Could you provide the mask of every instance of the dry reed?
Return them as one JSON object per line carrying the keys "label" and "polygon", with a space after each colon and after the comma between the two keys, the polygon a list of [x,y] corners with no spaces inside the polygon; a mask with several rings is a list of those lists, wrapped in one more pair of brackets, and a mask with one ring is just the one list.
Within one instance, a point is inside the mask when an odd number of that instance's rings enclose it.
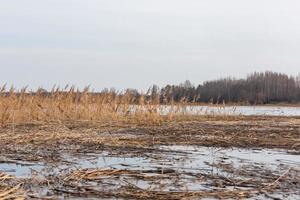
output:
{"label": "dry reed", "polygon": [[149,101],[145,101],[143,96],[139,97],[138,101],[130,94],[120,93],[113,91],[107,91],[99,93],[90,92],[88,86],[82,91],[77,90],[73,87],[69,88],[67,87],[63,89],[54,88],[50,93],[40,89],[35,92],[28,92],[25,88],[18,91],[13,88],[7,91],[4,85],[0,90],[0,125],[18,124],[42,122],[55,122],[83,120],[104,122],[115,121],[132,121],[136,123],[152,123],[159,124],[162,119],[157,105]]}
{"label": "dry reed", "polygon": [[10,181],[15,179],[15,178],[11,176],[0,172],[0,200],[21,200],[25,199],[25,195],[23,190],[21,189],[21,185],[19,184],[12,186],[12,185],[7,183],[7,181]]}

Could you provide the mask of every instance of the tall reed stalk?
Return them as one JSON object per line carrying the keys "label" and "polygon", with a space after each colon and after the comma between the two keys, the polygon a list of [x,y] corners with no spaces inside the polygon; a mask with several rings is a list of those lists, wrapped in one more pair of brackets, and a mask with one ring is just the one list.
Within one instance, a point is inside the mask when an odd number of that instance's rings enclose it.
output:
{"label": "tall reed stalk", "polygon": [[4,85],[0,91],[0,125],[3,126],[10,124],[34,123],[39,122],[59,122],[71,120],[84,120],[105,122],[112,121],[129,121],[137,123],[161,123],[162,117],[160,110],[159,99],[149,100],[145,101],[145,95],[141,95],[138,99],[129,93],[117,92],[113,90],[96,93],[90,91],[89,86],[80,91],[72,87],[65,87],[63,90],[55,86],[49,93],[41,88],[34,92],[28,91],[26,87],[19,90],[11,87],[8,91]]}

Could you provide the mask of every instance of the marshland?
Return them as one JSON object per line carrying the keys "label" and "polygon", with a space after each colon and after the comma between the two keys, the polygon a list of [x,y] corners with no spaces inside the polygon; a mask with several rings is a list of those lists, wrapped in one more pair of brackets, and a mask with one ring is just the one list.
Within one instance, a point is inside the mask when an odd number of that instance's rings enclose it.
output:
{"label": "marshland", "polygon": [[300,200],[300,42],[300,1],[260,0],[188,0],[87,0],[0,0],[0,200],[79,200],[83,199],[160,200],[196,200],[201,199]]}
{"label": "marshland", "polygon": [[199,104],[183,100],[165,103],[160,100],[161,93],[153,92],[138,95],[129,91],[119,92],[107,90],[97,93],[90,91],[88,87],[79,91],[75,87],[55,88],[48,92],[42,89],[32,92],[25,88],[20,90],[3,86],[0,96],[0,199],[79,199],[83,198],[96,199],[212,199],[295,199],[300,198],[300,120],[299,115],[300,109],[297,105],[289,104],[291,106],[233,105],[227,106],[225,102],[221,104]]}

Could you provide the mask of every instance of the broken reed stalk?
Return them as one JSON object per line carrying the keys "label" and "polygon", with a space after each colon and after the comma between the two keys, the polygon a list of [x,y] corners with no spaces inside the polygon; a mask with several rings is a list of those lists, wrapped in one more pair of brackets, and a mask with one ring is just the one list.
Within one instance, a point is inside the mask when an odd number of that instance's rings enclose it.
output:
{"label": "broken reed stalk", "polygon": [[268,188],[273,187],[279,184],[277,183],[283,178],[290,172],[291,168],[288,168],[286,171],[273,182],[266,187]]}
{"label": "broken reed stalk", "polygon": [[12,186],[6,183],[6,182],[10,180],[14,180],[15,178],[15,177],[8,175],[4,173],[0,172],[0,200],[12,200],[10,199],[19,200],[23,200],[25,199],[25,195],[23,190],[21,188],[21,184],[15,185],[17,186]]}

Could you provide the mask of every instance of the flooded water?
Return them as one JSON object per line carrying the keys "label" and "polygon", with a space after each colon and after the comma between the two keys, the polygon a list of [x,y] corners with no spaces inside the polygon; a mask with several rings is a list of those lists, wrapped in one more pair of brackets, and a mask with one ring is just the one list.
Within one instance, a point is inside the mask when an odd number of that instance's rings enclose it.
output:
{"label": "flooded water", "polygon": [[[181,152],[184,154],[188,154],[186,159],[179,160],[181,161],[173,164],[178,167],[186,168],[187,165],[191,169],[198,169],[207,165],[205,163],[221,162],[224,163],[231,163],[235,167],[240,167],[245,164],[254,164],[263,166],[269,169],[275,169],[280,166],[300,168],[300,155],[296,155],[289,153],[285,150],[275,149],[256,149],[222,148],[203,147],[189,146],[177,146],[163,146],[159,148],[170,150],[177,152]],[[171,157],[171,159],[175,157]]]}
{"label": "flooded water", "polygon": [[24,164],[6,163],[0,163],[0,172],[5,172],[3,173],[9,174],[15,176],[19,178],[26,178],[30,177],[36,173],[36,172],[40,173],[44,168],[45,167],[44,164],[40,164],[34,163],[23,165]]}
{"label": "flooded water", "polygon": [[164,106],[159,109],[162,114],[166,114],[170,112],[175,111],[188,114],[203,115],[233,115],[254,116],[300,116],[300,107],[296,107],[274,106],[187,106],[183,108],[179,108],[168,106]]}
{"label": "flooded water", "polygon": [[[56,163],[54,168],[58,171],[64,169],[104,168],[117,169],[143,170],[164,169],[173,169],[178,171],[195,172],[200,171],[204,173],[214,173],[211,164],[216,163],[226,163],[238,168],[244,165],[252,164],[256,166],[260,166],[272,170],[276,170],[280,168],[291,168],[300,169],[300,154],[290,153],[286,150],[276,149],[251,149],[229,148],[221,148],[190,146],[181,146],[175,145],[173,146],[158,146],[156,152],[145,152],[139,156],[130,154],[121,156],[110,154],[109,152],[82,154],[68,154],[66,153],[62,155],[63,161],[62,163]],[[2,162],[0,165],[0,171],[19,177],[29,177],[34,174],[41,173],[45,173],[47,168],[53,168],[53,165],[49,163],[8,163]]]}
{"label": "flooded water", "polygon": [[[290,176],[299,178],[300,174],[300,155],[294,152],[290,153],[285,150],[277,149],[251,149],[229,148],[219,148],[192,146],[175,146],[157,146],[155,151],[146,151],[134,155],[130,153],[121,155],[106,151],[99,153],[78,153],[74,154],[62,153],[62,160],[58,163],[20,163],[4,162],[0,163],[0,171],[21,178],[28,178],[39,177],[43,179],[47,179],[47,177],[62,177],[73,171],[88,169],[91,170],[129,170],[127,173],[101,178],[101,183],[93,182],[81,183],[82,186],[93,187],[98,191],[116,191],[129,185],[136,187],[143,190],[175,192],[198,191],[212,191],[220,188],[219,182],[230,180],[241,182],[245,180],[250,180],[254,182],[242,185],[230,185],[224,186],[224,189],[232,190],[236,189],[247,190],[253,188],[254,184],[271,182],[267,177],[271,177],[272,183],[274,178],[279,177],[287,170],[289,170]],[[42,187],[36,186],[31,186],[31,190],[36,194],[51,195],[56,194],[51,192],[51,188]],[[300,198],[300,193],[291,187],[291,193],[274,193],[279,197],[286,195],[290,198]],[[58,196],[60,199],[64,196]]]}

